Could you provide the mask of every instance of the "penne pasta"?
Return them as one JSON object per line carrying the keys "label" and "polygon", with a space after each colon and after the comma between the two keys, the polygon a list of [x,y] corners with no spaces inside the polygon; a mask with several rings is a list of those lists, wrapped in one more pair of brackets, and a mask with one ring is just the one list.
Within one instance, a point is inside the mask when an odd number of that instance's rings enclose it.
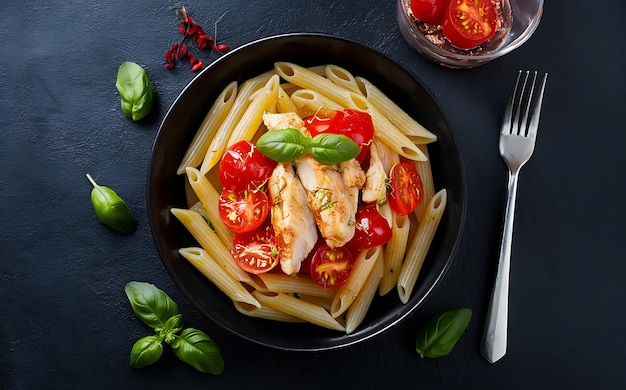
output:
{"label": "penne pasta", "polygon": [[206,175],[209,170],[219,162],[223,153],[227,146],[227,143],[235,127],[240,120],[250,103],[249,98],[253,93],[267,83],[274,72],[267,72],[248,80],[243,83],[239,90],[235,101],[228,114],[216,132],[207,149],[200,171],[202,175]]}
{"label": "penne pasta", "polygon": [[345,284],[339,287],[336,293],[331,306],[331,313],[332,317],[336,318],[343,314],[354,301],[359,293],[376,262],[376,259],[381,255],[382,249],[380,246],[361,251],[355,260],[352,272]]}
{"label": "penne pasta", "polygon": [[345,327],[329,314],[324,308],[283,293],[265,293],[257,291],[253,291],[253,295],[261,304],[311,323],[330,329],[341,331],[345,331]]}
{"label": "penne pasta", "polygon": [[362,93],[356,80],[352,73],[345,69],[336,65],[330,64],[325,67],[325,76],[334,83],[352,92],[358,93]]}
{"label": "penne pasta", "polygon": [[410,220],[408,216],[403,216],[393,213],[392,220],[392,236],[390,240],[386,245],[384,253],[384,272],[378,288],[379,295],[384,296],[395,287],[398,279],[407,247],[411,225]]}
{"label": "penne pasta", "polygon": [[198,242],[202,248],[206,250],[210,257],[220,264],[220,266],[224,269],[238,281],[254,285],[249,275],[236,264],[228,249],[219,238],[216,233],[212,230],[201,215],[195,212],[185,209],[175,208],[171,208],[170,211],[186,228]]}
{"label": "penne pasta", "polygon": [[229,247],[233,240],[235,233],[228,228],[222,221],[219,215],[218,205],[220,195],[207,178],[203,175],[195,168],[188,167],[186,170],[188,180],[194,192],[198,197],[203,206],[204,212],[203,216],[206,216],[218,236],[226,247]]}
{"label": "penne pasta", "polygon": [[407,248],[407,254],[399,275],[397,285],[398,294],[402,302],[406,304],[411,294],[425,259],[446,206],[447,200],[447,191],[444,189],[436,193],[434,197],[428,202],[423,218],[419,221],[416,234]]}
{"label": "penne pasta", "polygon": [[241,140],[251,140],[259,128],[262,123],[262,115],[276,100],[278,96],[279,82],[279,76],[273,75],[261,89],[250,103],[240,120],[234,128],[225,147],[227,147]]}
{"label": "penne pasta", "polygon": [[[432,173],[432,169],[430,159],[425,160],[427,161],[418,161],[414,162],[416,170],[420,177],[423,185],[423,199],[421,203],[414,211],[418,221],[421,220],[423,214],[425,210],[429,200],[434,196],[435,190]],[[427,145],[418,145],[423,152],[428,158],[428,150]]]}
{"label": "penne pasta", "polygon": [[341,110],[343,107],[339,104],[316,91],[308,89],[300,89],[291,94],[291,99],[294,104],[297,113],[304,118],[313,115],[329,116],[336,110]]}
{"label": "penne pasta", "polygon": [[297,112],[297,108],[289,94],[284,90],[281,85],[278,90],[278,94],[276,102],[276,112],[280,113],[284,113]]}
{"label": "penne pasta", "polygon": [[229,273],[210,257],[204,249],[195,247],[183,248],[179,249],[179,253],[214,284],[233,301],[251,305],[260,309],[261,305],[242,284],[235,280]]}
{"label": "penne pasta", "polygon": [[209,145],[209,140],[214,137],[217,131],[232,107],[236,98],[238,83],[234,80],[223,90],[214,103],[201,124],[176,172],[180,175],[185,173],[185,168],[190,167],[199,167],[203,160]]}
{"label": "penne pasta", "polygon": [[375,259],[375,264],[372,270],[368,276],[360,292],[352,304],[348,309],[346,313],[346,333],[349,334],[353,332],[362,322],[376,294],[381,278],[383,277],[384,269],[382,255]]}
{"label": "penne pasta", "polygon": [[252,317],[282,322],[306,322],[303,320],[298,318],[282,312],[263,305],[262,304],[260,308],[256,306],[239,302],[237,301],[233,301],[235,308],[241,313],[247,316]]}
{"label": "penne pasta", "polygon": [[287,274],[271,273],[265,273],[256,275],[258,276],[266,287],[268,291],[293,294],[301,294],[331,299],[335,295],[335,291],[331,289],[324,289],[318,285],[309,278],[295,277]]}
{"label": "penne pasta", "polygon": [[360,91],[377,110],[383,113],[389,120],[393,124],[399,129],[413,142],[419,144],[434,143],[437,139],[436,135],[426,129],[403,110],[384,93],[366,79],[362,77],[356,77],[355,80]]}
{"label": "penne pasta", "polygon": [[[185,187],[189,208],[170,208],[171,212],[198,242],[198,247],[180,248],[178,253],[210,280],[221,291],[232,300],[236,310],[245,316],[284,322],[305,322],[351,334],[361,325],[376,295],[385,295],[396,287],[401,302],[406,304],[413,291],[447,204],[446,189],[436,192],[427,145],[438,138],[413,119],[372,83],[337,65],[327,64],[307,68],[288,62],[275,62],[274,69],[240,83],[234,81],[224,89],[205,117],[178,168],[177,174],[186,174]],[[392,229],[391,238],[386,244],[361,251],[356,257],[349,279],[337,289],[324,289],[311,278],[298,273],[292,275],[270,272],[255,274],[244,271],[230,252],[236,234],[223,223],[219,213],[220,185],[216,166],[229,146],[242,140],[255,141],[272,126],[263,122],[264,114],[278,114],[274,120],[286,122],[288,116],[299,116],[298,120],[314,115],[329,117],[342,108],[369,112],[375,131],[369,154],[370,165],[365,173],[365,184],[350,195],[359,202],[377,202],[377,209]],[[388,175],[394,165],[407,158],[414,164],[423,184],[423,202],[409,215],[399,216],[387,201]],[[280,241],[271,241],[272,257],[280,248]],[[256,249],[253,241],[247,249]]]}

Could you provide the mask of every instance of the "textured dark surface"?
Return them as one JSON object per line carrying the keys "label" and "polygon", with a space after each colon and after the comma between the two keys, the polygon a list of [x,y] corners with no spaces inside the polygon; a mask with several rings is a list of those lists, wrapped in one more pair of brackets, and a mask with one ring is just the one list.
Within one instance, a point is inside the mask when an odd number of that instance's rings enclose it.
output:
{"label": "textured dark surface", "polygon": [[[288,32],[323,32],[355,40],[383,52],[419,76],[437,96],[461,145],[468,182],[468,214],[461,247],[446,277],[422,309],[388,333],[357,346],[328,353],[296,354],[262,348],[231,335],[199,315],[177,290],[158,257],[148,228],[145,195],[149,155],[158,126],[170,104],[194,75],[186,63],[167,71],[162,55],[179,37],[172,8],[183,3],[150,0],[120,1],[49,2],[37,0],[26,3],[5,2],[0,8],[0,318],[0,389],[61,388],[145,388],[171,386],[238,388],[248,385],[263,388],[416,388],[431,389],[622,388],[626,386],[625,285],[626,264],[623,250],[625,207],[621,194],[625,186],[623,145],[626,141],[622,115],[626,103],[623,43],[626,37],[621,25],[625,3],[606,0],[589,11],[584,1],[548,2],[540,27],[530,41],[508,56],[473,70],[448,70],[431,64],[414,53],[402,39],[396,24],[395,1],[338,2],[334,1],[189,1],[184,4],[210,35],[218,18],[218,41],[236,47],[261,37]],[[511,83],[518,68],[550,72],[536,151],[521,175],[512,262],[509,350],[501,362],[491,365],[479,354],[479,345],[495,268],[505,200],[506,170],[497,150],[499,124]],[[130,280],[150,281],[168,293],[178,304],[187,324],[205,330],[221,347],[227,368],[221,376],[202,375],[167,353],[155,366],[139,370],[130,369],[127,356],[133,343],[149,331],[133,315],[122,288]],[[472,308],[474,316],[465,335],[447,358],[422,361],[413,349],[417,329],[434,313],[462,306]],[[134,61],[145,67],[158,92],[157,108],[138,124],[122,116],[115,84],[117,69],[122,61]],[[131,236],[118,236],[97,222],[90,201],[86,172],[118,191],[138,218],[138,230]],[[217,57],[207,52],[200,55],[206,63]]]}

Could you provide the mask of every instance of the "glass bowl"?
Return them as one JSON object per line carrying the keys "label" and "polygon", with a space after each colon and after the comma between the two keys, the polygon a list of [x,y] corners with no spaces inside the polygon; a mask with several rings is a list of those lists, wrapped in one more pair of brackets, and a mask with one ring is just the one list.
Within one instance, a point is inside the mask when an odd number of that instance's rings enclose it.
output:
{"label": "glass bowl", "polygon": [[[169,109],[162,122],[152,150],[147,182],[147,199],[148,217],[155,244],[165,267],[182,294],[205,316],[224,329],[256,344],[285,351],[316,351],[336,349],[365,341],[390,329],[416,311],[432,293],[443,278],[453,259],[461,238],[465,215],[465,184],[463,163],[457,142],[435,97],[414,75],[387,57],[363,45],[340,38],[317,34],[287,34],[261,39],[240,47],[219,58],[200,73],[185,87]],[[429,154],[436,188],[445,188],[447,192],[447,206],[431,247],[425,260],[415,287],[407,303],[403,305],[395,291],[375,298],[362,324],[352,333],[334,331],[308,324],[279,322],[246,316],[238,311],[231,300],[190,263],[177,252],[179,248],[199,245],[169,210],[173,207],[189,207],[185,192],[185,177],[177,174],[177,169],[195,133],[221,91],[233,80],[242,81],[271,69],[275,61],[289,61],[305,66],[335,64],[369,80],[412,116],[437,135],[437,141],[429,145]]]}
{"label": "glass bowl", "polygon": [[[474,49],[464,50],[455,48],[443,37],[438,26],[421,22],[416,19],[411,11],[410,4],[411,0],[398,0],[398,22],[400,30],[406,41],[423,56],[440,65],[450,68],[472,68],[486,63],[513,51],[527,41],[538,27],[543,11],[544,0],[502,0],[502,24],[494,38]],[[439,41],[439,45],[434,43]]]}

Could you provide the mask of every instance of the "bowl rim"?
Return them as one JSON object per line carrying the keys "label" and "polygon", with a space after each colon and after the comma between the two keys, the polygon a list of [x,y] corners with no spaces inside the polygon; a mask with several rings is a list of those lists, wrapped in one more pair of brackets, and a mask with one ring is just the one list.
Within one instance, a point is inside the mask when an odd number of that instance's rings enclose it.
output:
{"label": "bowl rim", "polygon": [[[255,344],[277,350],[300,352],[314,352],[335,350],[351,346],[376,337],[396,326],[415,312],[427,299],[431,297],[433,292],[440,284],[455,259],[462,240],[466,217],[467,197],[465,167],[459,143],[455,134],[443,112],[440,104],[433,93],[416,75],[401,64],[375,49],[353,40],[324,33],[307,33],[298,32],[273,35],[257,39],[242,45],[214,61],[186,84],[169,107],[160,124],[152,145],[147,172],[146,210],[148,217],[150,232],[159,256],[171,279],[188,302],[201,314],[222,329],[231,334],[249,341]],[[181,283],[176,276],[172,266],[167,260],[168,256],[157,234],[157,219],[154,213],[153,181],[155,177],[155,157],[164,127],[175,107],[180,101],[185,93],[206,73],[210,72],[215,67],[253,46],[261,45],[268,41],[282,40],[315,39],[336,41],[342,44],[351,45],[370,52],[382,60],[392,64],[401,70],[417,84],[421,87],[430,98],[433,104],[442,115],[441,119],[446,128],[455,150],[459,171],[460,184],[457,190],[458,206],[458,223],[451,247],[441,269],[418,301],[411,302],[415,296],[415,290],[413,296],[391,320],[383,319],[383,325],[374,330],[368,331],[356,337],[343,333],[337,336],[342,339],[333,345],[309,346],[294,346],[276,345],[236,331],[222,323],[212,316],[191,297],[188,287]]]}

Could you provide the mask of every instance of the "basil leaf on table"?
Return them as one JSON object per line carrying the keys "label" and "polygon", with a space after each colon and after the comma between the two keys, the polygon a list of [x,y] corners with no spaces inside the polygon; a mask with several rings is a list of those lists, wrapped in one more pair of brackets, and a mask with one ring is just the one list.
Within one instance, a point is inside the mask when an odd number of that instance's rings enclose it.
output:
{"label": "basil leaf on table", "polygon": [[471,310],[467,308],[460,308],[441,313],[433,317],[429,321],[419,332],[416,341],[416,350],[422,358],[438,358],[448,355],[462,335],[469,324],[472,314]]}
{"label": "basil leaf on table", "polygon": [[222,373],[224,369],[224,362],[219,347],[209,337],[209,336],[200,330],[192,328],[185,328],[170,344],[176,357],[192,366],[200,372],[218,375]]}
{"label": "basil leaf on table", "polygon": [[86,174],[93,187],[91,194],[91,201],[98,218],[103,224],[122,234],[130,234],[136,229],[136,222],[130,210],[127,205],[119,196],[116,192],[109,187],[98,185],[90,175]]}
{"label": "basil leaf on table", "polygon": [[143,282],[129,282],[125,287],[125,291],[134,312],[139,319],[152,328],[166,328],[166,324],[170,318],[178,314],[178,308],[176,303],[164,292],[152,284]]}
{"label": "basil leaf on table", "polygon": [[360,152],[360,148],[355,142],[345,135],[341,135],[328,133],[320,133],[311,140],[309,153],[319,162],[323,164],[329,165],[346,161],[356,157]]}
{"label": "basil leaf on table", "polygon": [[137,64],[132,62],[123,62],[118,70],[116,85],[121,98],[121,106],[123,113],[134,121],[138,121],[147,115],[153,106],[155,99],[155,89],[145,70]]}
{"label": "basil leaf on table", "polygon": [[274,130],[264,133],[257,142],[256,147],[261,153],[273,160],[280,163],[289,162],[293,161],[300,157],[308,151],[308,147],[311,139],[298,130],[291,128],[286,129]]}
{"label": "basil leaf on table", "polygon": [[162,342],[157,336],[146,336],[137,341],[133,346],[130,356],[130,365],[134,368],[142,368],[154,364],[161,357],[163,350]]}

